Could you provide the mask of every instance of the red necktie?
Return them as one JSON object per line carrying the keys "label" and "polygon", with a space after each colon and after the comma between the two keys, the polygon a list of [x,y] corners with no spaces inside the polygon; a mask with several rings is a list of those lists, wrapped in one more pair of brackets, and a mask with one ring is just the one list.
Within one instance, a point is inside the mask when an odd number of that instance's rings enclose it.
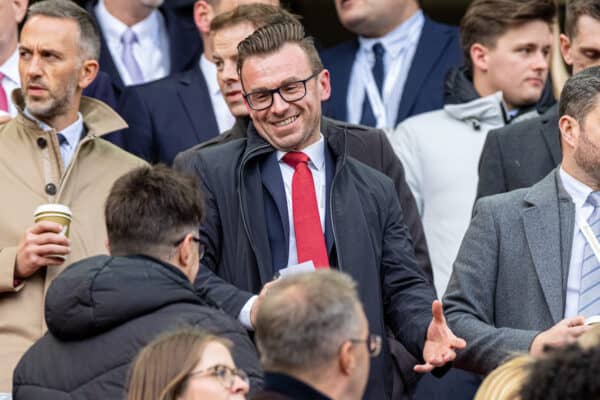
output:
{"label": "red necktie", "polygon": [[296,240],[296,245],[298,261],[300,263],[312,260],[316,268],[329,268],[329,262],[319,214],[312,174],[308,166],[309,157],[305,154],[301,152],[289,152],[283,157],[283,161],[295,169],[292,181],[292,202],[294,229]]}
{"label": "red necktie", "polygon": [[0,71],[0,111],[3,111],[8,112],[8,100],[6,92],[2,86],[2,82],[4,78],[4,74]]}

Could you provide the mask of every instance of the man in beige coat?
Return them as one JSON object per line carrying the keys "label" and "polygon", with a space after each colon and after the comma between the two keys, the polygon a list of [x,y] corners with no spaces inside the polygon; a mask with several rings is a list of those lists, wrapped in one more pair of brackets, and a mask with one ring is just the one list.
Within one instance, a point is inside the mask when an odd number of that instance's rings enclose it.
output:
{"label": "man in beige coat", "polygon": [[[0,208],[0,394],[10,392],[13,367],[30,345],[44,333],[44,295],[50,282],[69,264],[82,258],[106,252],[104,245],[106,236],[103,215],[103,205],[113,183],[120,175],[144,163],[98,137],[125,127],[125,122],[104,103],[82,96],[83,89],[89,85],[97,74],[100,43],[97,31],[86,12],[68,0],[48,0],[37,3],[30,8],[21,35],[19,54],[19,72],[23,88],[13,91],[13,99],[19,110],[18,116],[0,127],[0,181],[2,185],[2,204]],[[50,222],[33,223],[33,210],[44,203],[60,203],[69,206],[73,214],[69,238],[60,235],[61,226]],[[50,257],[57,254],[66,255],[66,260]]]}

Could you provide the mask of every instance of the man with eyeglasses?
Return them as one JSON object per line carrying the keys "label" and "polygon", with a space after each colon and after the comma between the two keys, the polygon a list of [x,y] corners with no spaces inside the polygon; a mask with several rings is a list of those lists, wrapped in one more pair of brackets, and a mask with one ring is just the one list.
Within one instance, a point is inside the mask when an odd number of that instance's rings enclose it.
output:
{"label": "man with eyeglasses", "polygon": [[305,273],[282,279],[270,287],[269,294],[261,305],[256,318],[256,339],[265,373],[265,390],[256,395],[252,400],[297,399],[325,400],[330,399],[358,400],[362,398],[369,374],[370,358],[378,356],[381,349],[381,336],[370,334],[368,322],[357,292],[357,285],[350,276],[333,270],[322,270],[312,273]]}
{"label": "man with eyeglasses", "polygon": [[[206,196],[207,214],[201,227],[201,240],[206,246],[206,254],[196,284],[197,290],[250,328],[255,326],[256,315],[274,276],[317,268],[335,268],[347,273],[359,282],[358,292],[364,305],[371,332],[384,336],[387,328],[422,364],[414,367],[417,372],[426,372],[443,365],[455,357],[455,349],[465,347],[464,341],[455,337],[446,325],[439,302],[435,301],[435,292],[417,265],[411,241],[392,181],[380,172],[349,156],[347,149],[350,135],[342,125],[340,135],[323,137],[321,121],[321,102],[329,97],[329,72],[323,68],[313,43],[298,23],[268,25],[257,30],[238,45],[238,70],[252,122],[248,129],[247,137],[197,151],[182,168],[198,177]],[[392,398],[394,362],[406,362],[391,358],[388,340],[383,342],[382,355],[374,359],[365,398],[381,400]]]}
{"label": "man with eyeglasses", "polygon": [[13,392],[16,399],[54,399],[68,397],[72,399],[120,399],[125,395],[128,366],[139,350],[158,335],[168,330],[189,325],[230,340],[233,344],[233,355],[236,365],[247,373],[253,390],[261,388],[262,374],[255,348],[244,329],[239,323],[197,296],[193,286],[203,252],[198,235],[198,227],[204,214],[202,199],[193,179],[187,178],[164,166],[137,168],[116,181],[106,201],[105,214],[108,237],[107,246],[111,255],[87,258],[73,264],[54,280],[47,293],[45,308],[48,334],[33,345],[20,361],[14,373]]}

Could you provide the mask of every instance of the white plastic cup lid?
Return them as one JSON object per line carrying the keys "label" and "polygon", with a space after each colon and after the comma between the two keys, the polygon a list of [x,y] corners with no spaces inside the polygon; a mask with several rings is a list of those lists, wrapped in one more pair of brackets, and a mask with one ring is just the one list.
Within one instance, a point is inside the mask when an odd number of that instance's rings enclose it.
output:
{"label": "white plastic cup lid", "polygon": [[51,203],[49,204],[44,204],[37,207],[34,213],[34,216],[44,213],[57,213],[66,214],[69,218],[73,215],[69,207],[65,205],[56,203]]}

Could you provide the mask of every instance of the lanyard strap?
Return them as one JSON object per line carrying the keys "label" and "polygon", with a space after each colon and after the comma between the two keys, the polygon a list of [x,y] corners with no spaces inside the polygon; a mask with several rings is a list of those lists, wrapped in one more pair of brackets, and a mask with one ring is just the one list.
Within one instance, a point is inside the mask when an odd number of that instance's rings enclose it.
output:
{"label": "lanyard strap", "polygon": [[578,224],[580,229],[591,248],[597,260],[600,262],[600,244],[593,231],[589,224],[581,218],[578,218]]}

